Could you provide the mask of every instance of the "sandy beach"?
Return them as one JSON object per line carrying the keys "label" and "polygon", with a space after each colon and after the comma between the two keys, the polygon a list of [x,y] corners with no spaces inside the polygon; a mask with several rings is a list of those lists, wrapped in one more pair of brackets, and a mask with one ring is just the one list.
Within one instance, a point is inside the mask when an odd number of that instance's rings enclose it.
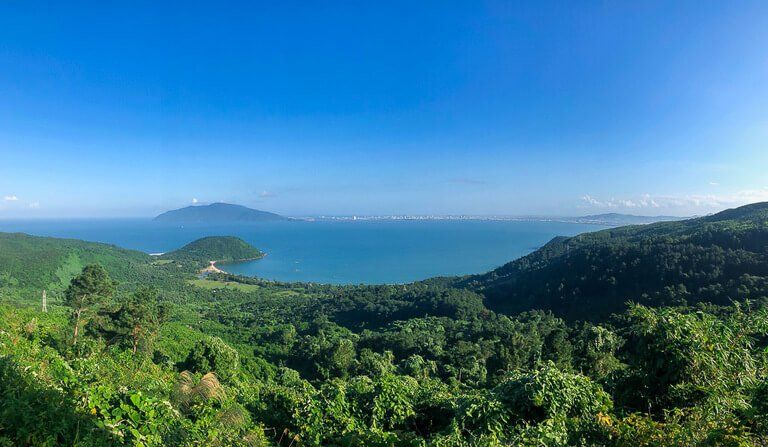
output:
{"label": "sandy beach", "polygon": [[209,266],[201,270],[200,274],[215,273],[226,273],[220,269],[215,265],[217,261],[209,261]]}

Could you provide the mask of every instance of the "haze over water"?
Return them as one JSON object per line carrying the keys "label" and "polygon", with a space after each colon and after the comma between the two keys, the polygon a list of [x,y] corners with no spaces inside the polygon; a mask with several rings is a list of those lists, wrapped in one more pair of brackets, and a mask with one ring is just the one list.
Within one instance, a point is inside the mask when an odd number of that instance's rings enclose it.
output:
{"label": "haze over water", "polygon": [[203,236],[220,235],[236,235],[267,253],[265,259],[237,264],[222,265],[223,269],[232,273],[275,280],[341,284],[357,284],[404,283],[436,276],[461,275],[484,272],[531,252],[556,236],[568,236],[604,228],[598,225],[554,222],[478,221],[296,221],[217,226],[213,225],[179,225],[163,224],[144,219],[75,219],[71,220],[22,220],[0,221],[0,232],[23,232],[35,235],[72,238],[108,243],[149,253],[168,252]]}

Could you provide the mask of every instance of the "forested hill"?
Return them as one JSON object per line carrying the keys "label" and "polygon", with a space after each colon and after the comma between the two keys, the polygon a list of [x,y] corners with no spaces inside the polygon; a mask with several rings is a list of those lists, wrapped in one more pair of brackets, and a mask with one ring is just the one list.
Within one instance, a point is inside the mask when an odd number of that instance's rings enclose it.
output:
{"label": "forested hill", "polygon": [[768,203],[756,203],[705,217],[674,222],[663,222],[642,226],[629,226],[584,234],[569,238],[559,237],[533,253],[487,273],[462,279],[459,284],[485,294],[487,306],[494,310],[512,313],[532,309],[544,309],[569,319],[602,320],[612,313],[622,311],[627,301],[656,306],[709,302],[723,304],[747,298],[756,299],[768,296]]}
{"label": "forested hill", "polygon": [[175,210],[168,211],[159,215],[154,218],[155,221],[178,223],[237,223],[287,220],[287,218],[274,213],[249,208],[244,206],[224,203],[214,203],[209,205],[190,206]]}
{"label": "forested hill", "polygon": [[[446,278],[405,285],[341,286],[274,282],[217,273],[198,279],[190,262],[161,260],[110,245],[0,233],[0,446],[243,446],[298,447],[321,446],[423,447],[582,446],[766,446],[768,437],[768,299],[744,305],[688,307],[631,307],[609,323],[568,322],[544,310],[505,315],[488,309],[483,302],[505,310],[546,307],[571,318],[601,317],[634,295],[651,304],[765,296],[768,206],[761,204],[690,221],[621,228],[570,238],[558,238],[533,254],[486,275],[466,279]],[[233,247],[246,243],[232,238],[208,238],[180,252],[218,260]],[[53,283],[60,287],[43,308],[39,287]],[[455,283],[488,293],[487,299],[469,290],[447,287]]]}
{"label": "forested hill", "polygon": [[67,286],[74,275],[80,272],[85,265],[97,263],[106,267],[114,277],[123,282],[131,282],[143,274],[156,274],[149,266],[152,257],[144,253],[125,249],[112,245],[78,240],[31,236],[23,233],[0,233],[0,285],[9,284],[25,290],[35,290],[37,294],[42,289],[62,290]]}
{"label": "forested hill", "polygon": [[226,262],[258,259],[264,256],[264,253],[239,238],[231,236],[212,236],[202,238],[194,241],[177,250],[164,254],[159,258],[180,261],[191,261],[198,262],[219,261]]}

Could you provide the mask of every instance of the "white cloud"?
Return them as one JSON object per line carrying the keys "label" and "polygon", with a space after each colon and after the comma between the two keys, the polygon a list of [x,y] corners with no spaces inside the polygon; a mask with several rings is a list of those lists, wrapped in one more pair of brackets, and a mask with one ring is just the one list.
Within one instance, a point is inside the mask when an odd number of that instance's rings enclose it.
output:
{"label": "white cloud", "polygon": [[744,190],[729,194],[714,194],[668,195],[656,195],[644,194],[638,197],[601,199],[586,194],[580,198],[584,207],[604,209],[637,209],[660,208],[672,211],[690,211],[698,209],[704,212],[713,211],[758,202],[768,201],[768,188]]}
{"label": "white cloud", "polygon": [[597,206],[600,207],[610,207],[610,204],[606,202],[599,201],[589,195],[585,195],[581,197],[581,200],[591,205]]}
{"label": "white cloud", "polygon": [[3,197],[4,202],[5,201],[17,201],[19,200],[17,196],[15,195],[7,195]]}
{"label": "white cloud", "polygon": [[265,190],[260,193],[259,192],[259,197],[262,198],[270,198],[278,196],[276,195],[278,194]]}
{"label": "white cloud", "polygon": [[605,200],[595,198],[589,195],[585,195],[581,197],[581,200],[594,207],[603,208],[630,208],[651,207],[655,207],[659,205],[648,195],[646,194],[637,199],[617,199],[613,198]]}
{"label": "white cloud", "polygon": [[712,181],[710,181],[709,184],[711,186],[719,186],[720,184],[720,183]]}
{"label": "white cloud", "polygon": [[191,203],[193,204],[197,204],[199,202],[197,198],[192,198]]}
{"label": "white cloud", "polygon": [[28,205],[29,208],[32,209],[38,209],[40,206],[39,202],[30,202]]}
{"label": "white cloud", "polygon": [[660,207],[659,203],[653,198],[652,198],[650,194],[643,194],[638,202],[641,207],[649,207],[656,208]]}

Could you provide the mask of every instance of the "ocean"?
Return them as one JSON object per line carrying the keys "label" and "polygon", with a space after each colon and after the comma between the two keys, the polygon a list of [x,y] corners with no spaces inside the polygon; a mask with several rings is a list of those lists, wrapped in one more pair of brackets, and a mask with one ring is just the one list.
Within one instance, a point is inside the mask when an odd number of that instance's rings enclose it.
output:
{"label": "ocean", "polygon": [[296,281],[338,284],[368,284],[405,283],[437,276],[462,275],[485,272],[531,252],[556,236],[569,236],[605,228],[598,225],[540,221],[431,220],[367,221],[289,221],[232,225],[183,225],[159,223],[146,219],[72,219],[68,220],[0,220],[0,232],[22,232],[34,235],[72,238],[112,244],[149,253],[169,252],[203,236],[222,235],[238,236],[268,254],[261,260],[220,266],[225,270],[232,273],[281,281]]}

